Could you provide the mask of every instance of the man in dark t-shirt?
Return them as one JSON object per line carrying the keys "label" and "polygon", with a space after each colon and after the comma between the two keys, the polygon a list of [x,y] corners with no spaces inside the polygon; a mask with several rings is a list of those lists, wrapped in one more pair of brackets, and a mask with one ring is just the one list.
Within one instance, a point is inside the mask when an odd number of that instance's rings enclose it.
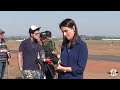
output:
{"label": "man in dark t-shirt", "polygon": [[27,39],[21,42],[20,46],[19,47],[18,58],[19,68],[22,72],[22,75],[24,79],[40,79],[40,70],[39,66],[37,62],[38,52],[39,52],[43,49],[42,48],[41,46],[38,42],[40,36],[39,35],[39,31],[40,27],[37,27],[33,25],[29,28],[29,34],[31,36]]}

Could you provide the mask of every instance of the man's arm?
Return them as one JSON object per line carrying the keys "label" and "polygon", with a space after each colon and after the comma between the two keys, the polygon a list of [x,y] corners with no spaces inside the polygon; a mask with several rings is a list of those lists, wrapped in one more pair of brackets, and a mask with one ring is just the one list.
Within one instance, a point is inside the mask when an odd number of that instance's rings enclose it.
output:
{"label": "man's arm", "polygon": [[25,49],[25,45],[27,45],[23,42],[25,41],[22,41],[19,47],[19,50],[17,55],[18,65],[20,70],[24,69],[23,68],[23,50]]}
{"label": "man's arm", "polygon": [[50,46],[52,54],[54,55],[59,59],[60,59],[60,55],[57,50],[56,47],[56,46],[55,42],[51,41],[51,48]]}
{"label": "man's arm", "polygon": [[17,58],[18,62],[19,69],[22,70],[23,68],[23,57],[22,52],[18,52]]}

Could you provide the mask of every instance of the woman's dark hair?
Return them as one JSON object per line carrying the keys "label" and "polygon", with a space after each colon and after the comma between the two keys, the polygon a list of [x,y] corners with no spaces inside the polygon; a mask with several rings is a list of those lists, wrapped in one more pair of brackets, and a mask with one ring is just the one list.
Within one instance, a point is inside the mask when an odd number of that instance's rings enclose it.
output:
{"label": "woman's dark hair", "polygon": [[75,23],[72,19],[68,18],[68,19],[63,20],[59,25],[60,30],[62,26],[63,27],[73,28],[74,25],[75,29],[75,33],[73,39],[71,41],[66,39],[64,35],[63,36],[63,41],[61,51],[63,49],[64,45],[69,43],[70,41],[70,45],[69,48],[71,48],[75,45],[78,38],[78,32],[77,27]]}

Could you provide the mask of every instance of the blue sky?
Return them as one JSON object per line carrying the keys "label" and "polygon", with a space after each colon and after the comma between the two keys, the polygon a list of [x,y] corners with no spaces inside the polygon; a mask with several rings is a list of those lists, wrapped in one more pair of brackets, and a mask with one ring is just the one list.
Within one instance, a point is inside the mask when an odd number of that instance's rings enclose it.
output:
{"label": "blue sky", "polygon": [[96,35],[115,36],[120,36],[120,11],[0,11],[0,28],[4,30],[6,32],[5,35],[8,36],[16,36],[23,35],[27,36],[28,34],[28,30],[31,25],[41,26],[41,31],[50,30],[53,34],[53,36],[58,37],[62,35],[62,34],[59,28],[59,23],[63,20],[67,18],[71,18],[75,21],[78,28],[79,34],[91,36]]}

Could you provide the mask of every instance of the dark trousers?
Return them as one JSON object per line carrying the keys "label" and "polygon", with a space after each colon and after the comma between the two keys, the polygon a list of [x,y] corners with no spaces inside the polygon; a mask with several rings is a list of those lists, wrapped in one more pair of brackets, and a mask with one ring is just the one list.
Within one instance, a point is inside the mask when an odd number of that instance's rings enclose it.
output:
{"label": "dark trousers", "polygon": [[1,80],[4,76],[5,69],[6,65],[6,62],[0,62],[0,78]]}

